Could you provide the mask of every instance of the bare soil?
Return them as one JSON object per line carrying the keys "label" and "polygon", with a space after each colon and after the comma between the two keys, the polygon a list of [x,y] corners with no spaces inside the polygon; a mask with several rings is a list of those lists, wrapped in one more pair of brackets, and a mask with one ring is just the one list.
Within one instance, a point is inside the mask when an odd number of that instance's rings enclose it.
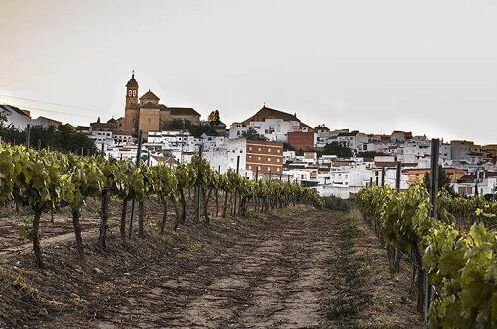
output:
{"label": "bare soil", "polygon": [[[355,211],[348,213],[312,209],[305,207],[293,207],[277,211],[271,216],[253,216],[244,219],[230,218],[215,218],[210,226],[203,223],[181,227],[177,232],[169,228],[164,236],[158,235],[151,227],[147,228],[148,236],[144,239],[135,238],[123,244],[115,233],[111,234],[109,250],[104,256],[93,248],[95,241],[90,232],[86,240],[86,262],[82,266],[77,264],[71,240],[60,239],[45,245],[45,270],[35,270],[29,254],[10,257],[0,270],[0,327],[52,328],[312,328],[418,328],[421,324],[414,302],[409,294],[409,281],[405,272],[398,277],[390,277],[386,253]],[[149,227],[153,222],[153,218],[149,218]]]}

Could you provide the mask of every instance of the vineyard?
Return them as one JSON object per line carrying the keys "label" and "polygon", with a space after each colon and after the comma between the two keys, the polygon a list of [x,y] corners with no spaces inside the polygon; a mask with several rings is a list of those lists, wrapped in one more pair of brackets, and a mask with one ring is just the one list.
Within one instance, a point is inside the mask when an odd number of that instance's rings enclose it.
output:
{"label": "vineyard", "polygon": [[403,261],[412,266],[412,283],[418,295],[418,311],[428,310],[427,314],[430,325],[434,328],[492,328],[497,326],[497,233],[492,230],[497,219],[497,202],[488,201],[480,197],[469,199],[451,196],[445,191],[439,192],[436,204],[436,218],[431,216],[432,210],[429,193],[424,186],[415,185],[403,193],[386,187],[375,187],[363,189],[357,196],[357,201],[365,218],[382,243],[387,247],[390,269],[393,274],[399,270]]}
{"label": "vineyard", "polygon": [[[497,202],[480,197],[468,198],[455,197],[444,191],[439,191],[434,210],[428,190],[422,185],[411,186],[406,192],[378,186],[363,188],[356,197],[356,202],[369,229],[363,228],[353,215],[355,210],[343,209],[339,212],[321,209],[327,204],[313,190],[282,180],[250,180],[232,171],[222,174],[211,169],[208,162],[198,155],[189,163],[173,167],[162,165],[149,167],[145,163],[79,156],[57,152],[29,150],[24,147],[0,146],[0,202],[14,230],[2,227],[2,248],[16,245],[14,234],[21,241],[30,240],[36,269],[18,268],[19,261],[0,277],[10,287],[1,294],[19,294],[21,310],[40,309],[71,317],[66,305],[83,300],[77,294],[85,295],[85,305],[77,304],[81,314],[68,319],[54,317],[47,326],[64,327],[65,320],[83,327],[90,312],[101,325],[134,326],[207,326],[258,325],[277,326],[283,324],[310,327],[354,325],[360,327],[404,326],[419,327],[418,314],[425,312],[431,326],[449,328],[495,327],[497,323],[497,258],[497,236],[493,230],[497,219]],[[43,232],[55,241],[71,232],[74,248],[42,250]],[[406,264],[411,270],[411,287],[380,279],[406,272]],[[3,311],[28,321],[39,318],[0,303]],[[60,294],[58,286],[68,277],[72,277],[78,288],[64,287],[69,295]],[[103,275],[104,270],[122,282],[109,290],[109,277]],[[61,215],[70,217],[70,232],[60,219]],[[408,292],[418,297],[411,309]],[[68,266],[68,251],[77,262]],[[364,307],[372,297],[377,301],[368,308]],[[383,246],[388,250],[384,257],[378,253]],[[376,236],[376,244],[369,236],[369,231]],[[6,322],[17,326],[16,318]],[[129,308],[140,315],[129,314]],[[397,305],[394,314],[390,305]],[[377,263],[375,271],[369,266]]]}
{"label": "vineyard", "polygon": [[30,150],[23,147],[1,146],[0,151],[1,195],[0,220],[0,327],[94,328],[151,327],[341,327],[351,325],[362,327],[419,327],[419,318],[402,282],[382,279],[388,276],[388,263],[381,246],[360,219],[346,212],[324,209],[324,202],[314,191],[284,180],[250,180],[230,171],[224,175],[212,170],[201,156],[195,156],[191,163],[172,167],[162,165],[150,167],[144,164],[97,157],[82,157],[56,152]]}
{"label": "vineyard", "polygon": [[[209,204],[213,201],[216,205],[216,215],[221,211],[224,217],[228,213],[245,215],[249,206],[257,212],[265,212],[291,204],[308,203],[320,206],[320,199],[314,191],[289,182],[262,180],[256,182],[240,176],[232,171],[222,175],[210,169],[208,162],[198,156],[194,157],[191,163],[171,168],[165,165],[150,167],[140,162],[135,165],[129,161],[105,160],[99,157],[80,157],[57,152],[28,150],[22,146],[16,147],[0,146],[0,204],[14,202],[16,206],[29,209],[32,213],[32,220],[20,223],[19,233],[21,237],[32,240],[37,267],[43,267],[42,251],[40,244],[40,220],[43,213],[60,211],[62,209],[69,209],[71,213],[77,251],[79,260],[84,262],[84,254],[81,230],[81,213],[88,199],[97,197],[100,201],[100,218],[98,248],[104,253],[106,249],[110,198],[117,198],[122,204],[122,213],[119,227],[121,239],[133,238],[135,202],[138,203],[138,236],[144,238],[144,204],[152,195],[159,199],[163,207],[164,216],[156,222],[159,229],[163,232],[168,211],[168,206],[172,205],[176,215],[175,228],[187,222],[187,208],[186,193],[195,192],[195,221],[199,223],[201,216],[206,223],[210,223]],[[128,219],[127,208],[128,202],[132,202],[131,215]],[[219,204],[220,194],[223,194],[223,205]]]}

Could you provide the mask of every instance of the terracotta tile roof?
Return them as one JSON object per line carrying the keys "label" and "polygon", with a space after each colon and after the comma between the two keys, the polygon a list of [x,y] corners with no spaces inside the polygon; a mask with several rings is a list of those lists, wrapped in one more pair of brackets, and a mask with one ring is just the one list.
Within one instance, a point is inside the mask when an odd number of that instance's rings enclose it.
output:
{"label": "terracotta tile roof", "polygon": [[310,127],[303,123],[294,115],[278,110],[263,106],[256,114],[242,122],[244,125],[248,125],[251,122],[262,122],[268,119],[280,119],[284,121],[296,121],[300,123],[305,127]]}
{"label": "terracotta tile roof", "polygon": [[150,89],[149,91],[144,94],[144,95],[140,97],[140,102],[143,98],[143,100],[160,100],[160,98],[155,95]]}
{"label": "terracotta tile roof", "polygon": [[192,108],[173,107],[167,107],[167,110],[169,110],[172,117],[176,115],[179,116],[189,115],[194,116],[199,116],[200,118],[200,114]]}

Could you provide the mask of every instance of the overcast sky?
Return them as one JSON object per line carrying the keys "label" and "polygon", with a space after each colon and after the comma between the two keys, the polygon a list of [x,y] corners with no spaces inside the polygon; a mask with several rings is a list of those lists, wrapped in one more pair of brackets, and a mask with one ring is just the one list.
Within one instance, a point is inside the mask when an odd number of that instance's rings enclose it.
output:
{"label": "overcast sky", "polygon": [[[165,105],[194,107],[205,118],[213,110],[218,109],[225,124],[243,120],[257,111],[265,102],[267,106],[293,113],[310,125],[325,124],[331,128],[349,128],[369,132],[388,133],[395,129],[411,130],[416,133],[448,139],[470,139],[483,143],[497,143],[497,0],[417,0],[237,1],[136,1],[48,1],[0,0],[0,102],[29,107],[35,116],[40,114],[75,124],[87,124],[100,115],[103,120],[124,115],[125,84],[134,68],[142,93],[151,88]],[[72,106],[64,107],[12,98],[6,95]]]}

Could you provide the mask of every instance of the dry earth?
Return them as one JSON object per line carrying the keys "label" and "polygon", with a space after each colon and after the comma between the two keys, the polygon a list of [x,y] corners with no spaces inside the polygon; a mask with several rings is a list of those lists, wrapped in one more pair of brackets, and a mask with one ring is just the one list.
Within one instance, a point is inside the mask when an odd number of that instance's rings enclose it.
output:
{"label": "dry earth", "polygon": [[[88,249],[87,264],[81,267],[73,264],[66,247],[47,252],[47,268],[43,271],[29,270],[30,262],[23,258],[10,260],[10,268],[0,275],[14,277],[35,291],[25,303],[5,306],[6,315],[21,317],[18,322],[6,317],[5,325],[34,328],[303,328],[420,328],[419,317],[409,292],[408,277],[393,278],[389,275],[386,254],[367,227],[356,214],[296,207],[280,211],[268,218],[234,219],[216,219],[211,226],[200,224],[184,227],[178,232],[168,231],[165,239],[152,234],[145,240],[155,243],[136,241],[124,246],[115,240],[111,245],[113,252],[104,257]],[[2,300],[10,290],[0,291],[0,307]],[[21,316],[22,308],[29,312],[33,312],[33,316]],[[42,281],[51,282],[51,289],[43,287]],[[66,264],[65,270],[60,270],[61,264]]]}

